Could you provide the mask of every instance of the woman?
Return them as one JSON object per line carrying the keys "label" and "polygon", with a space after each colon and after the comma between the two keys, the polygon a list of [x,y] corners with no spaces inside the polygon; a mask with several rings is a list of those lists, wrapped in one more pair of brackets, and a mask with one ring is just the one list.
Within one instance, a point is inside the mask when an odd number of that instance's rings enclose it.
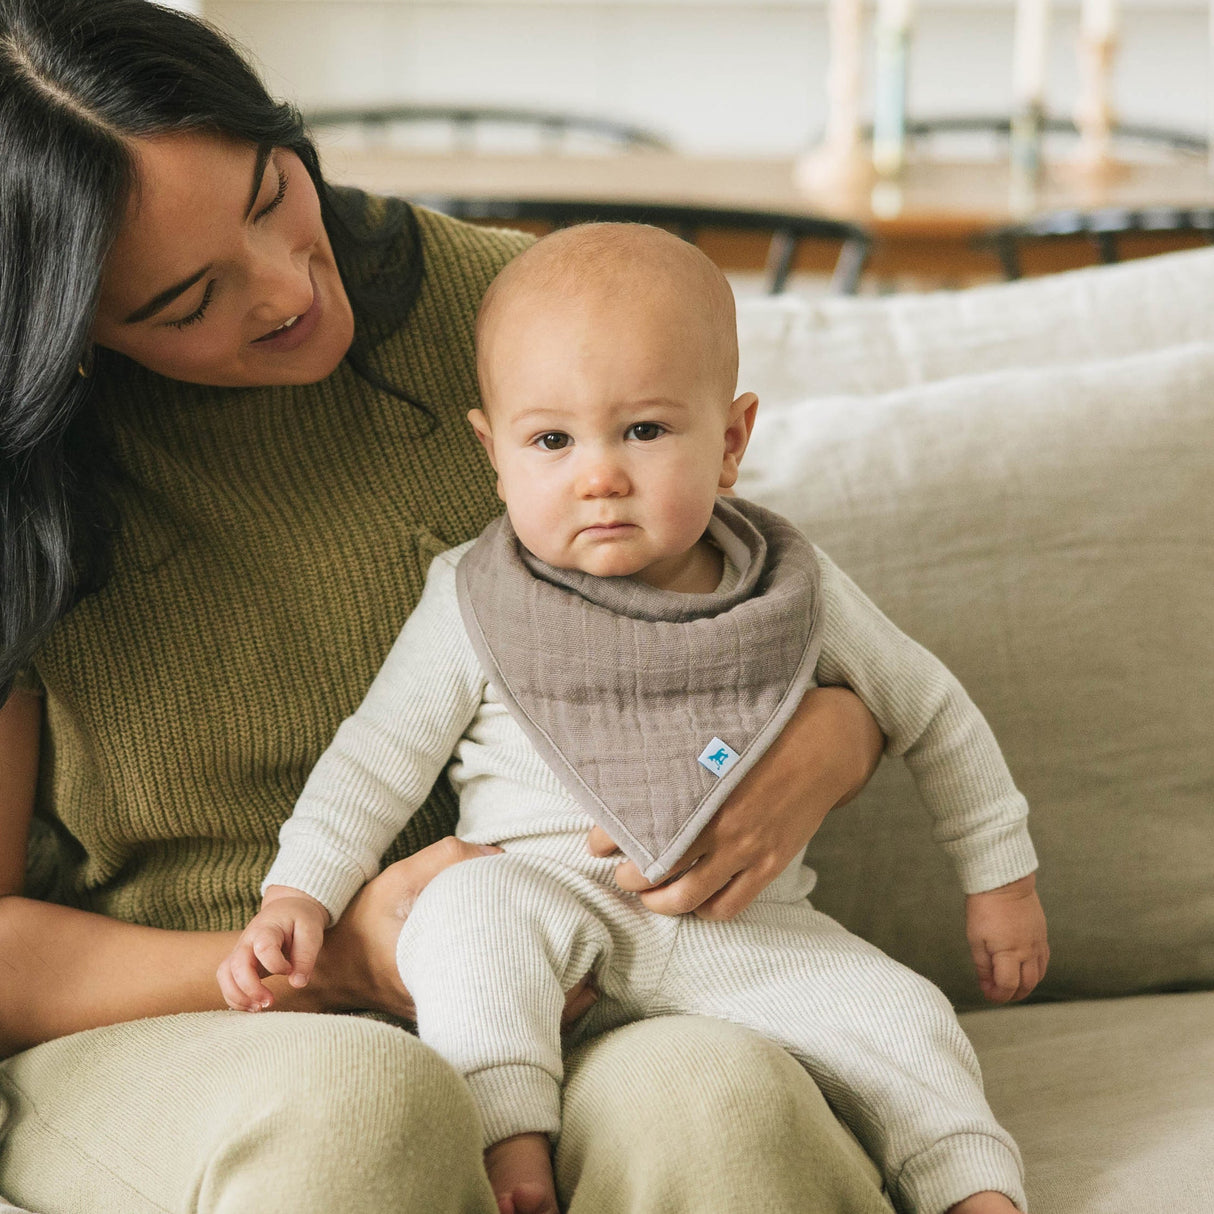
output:
{"label": "woman", "polygon": [[[474,1112],[460,1081],[410,1035],[370,1018],[288,1013],[365,1010],[407,1019],[411,1004],[395,973],[394,941],[411,901],[436,872],[477,852],[445,834],[454,818],[448,796],[433,798],[331,934],[312,985],[277,992],[283,1016],[225,1014],[214,972],[255,903],[280,824],[337,723],[354,708],[417,597],[431,555],[476,533],[499,509],[463,414],[476,402],[471,323],[483,289],[526,238],[467,227],[408,206],[327,187],[296,111],[274,102],[232,48],[204,24],[141,0],[0,0],[0,462],[3,641],[0,670],[0,1010],[0,1097],[6,1106],[0,1192],[38,1211],[246,1210],[492,1212]],[[724,1023],[652,1020],[590,1044],[571,1060],[557,1178],[570,1211],[887,1210],[872,1169],[802,1071],[777,1049]],[[882,745],[871,718],[850,692],[812,692],[778,746],[697,842],[695,869],[645,899],[662,912],[734,915],[804,845],[828,810],[865,782]],[[570,994],[571,1018],[595,996],[587,983]]]}

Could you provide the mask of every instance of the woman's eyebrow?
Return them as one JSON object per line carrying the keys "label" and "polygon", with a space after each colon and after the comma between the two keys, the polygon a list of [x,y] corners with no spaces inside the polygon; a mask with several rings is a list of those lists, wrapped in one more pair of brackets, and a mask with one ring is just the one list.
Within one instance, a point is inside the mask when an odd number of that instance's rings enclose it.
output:
{"label": "woman's eyebrow", "polygon": [[[151,317],[197,283],[209,272],[209,264],[187,278],[159,293],[146,303],[124,318],[123,324],[138,323]],[[271,145],[258,146],[254,167],[252,183],[249,199],[244,214],[246,220],[257,202],[266,167],[273,149]]]}
{"label": "woman's eyebrow", "polygon": [[162,309],[202,279],[209,272],[210,266],[208,265],[189,277],[159,293],[149,301],[124,318],[123,324],[133,324],[147,319]]}

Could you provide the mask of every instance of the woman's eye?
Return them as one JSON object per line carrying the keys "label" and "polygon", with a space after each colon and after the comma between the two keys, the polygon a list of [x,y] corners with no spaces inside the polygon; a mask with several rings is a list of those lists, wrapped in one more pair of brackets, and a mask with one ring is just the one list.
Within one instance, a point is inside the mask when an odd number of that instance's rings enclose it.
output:
{"label": "woman's eye", "polygon": [[285,171],[278,169],[278,182],[276,194],[272,200],[256,214],[255,221],[259,221],[268,216],[280,206],[286,195],[289,178]]}
{"label": "woman's eye", "polygon": [[628,436],[643,442],[652,441],[665,432],[663,427],[657,423],[643,422],[632,425],[627,432]]}
{"label": "woman's eye", "polygon": [[202,299],[198,307],[190,314],[178,320],[167,322],[170,327],[180,330],[202,320],[212,300],[215,284],[213,279],[208,282]]}
{"label": "woman's eye", "polygon": [[538,446],[547,451],[555,451],[564,449],[571,441],[568,435],[562,432],[548,432],[538,437],[535,441]]}

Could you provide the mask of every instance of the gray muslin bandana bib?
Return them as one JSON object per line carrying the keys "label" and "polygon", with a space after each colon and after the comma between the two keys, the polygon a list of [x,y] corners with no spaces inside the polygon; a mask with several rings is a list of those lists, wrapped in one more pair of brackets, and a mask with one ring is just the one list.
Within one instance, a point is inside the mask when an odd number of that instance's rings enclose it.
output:
{"label": "gray muslin bandana bib", "polygon": [[537,750],[577,800],[651,882],[665,878],[742,777],[784,727],[813,679],[820,647],[818,562],[812,546],[791,523],[751,502],[719,498],[708,533],[742,574],[733,588],[704,595],[661,591],[631,578],[599,577],[547,565],[521,546],[506,515],[490,525],[457,566],[457,589],[462,619],[488,679]]}

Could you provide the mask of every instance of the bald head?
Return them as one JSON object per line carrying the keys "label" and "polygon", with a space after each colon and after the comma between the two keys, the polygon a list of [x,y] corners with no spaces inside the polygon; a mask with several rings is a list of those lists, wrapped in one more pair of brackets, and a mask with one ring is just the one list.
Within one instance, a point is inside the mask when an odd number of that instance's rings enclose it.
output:
{"label": "bald head", "polygon": [[495,332],[502,318],[517,308],[585,306],[608,307],[617,313],[636,314],[639,323],[661,322],[696,334],[703,347],[709,372],[718,377],[731,398],[737,382],[738,359],[734,295],[723,273],[699,248],[661,229],[642,224],[596,223],[567,228],[543,237],[505,266],[486,292],[477,320],[476,333],[482,393],[489,398]]}

